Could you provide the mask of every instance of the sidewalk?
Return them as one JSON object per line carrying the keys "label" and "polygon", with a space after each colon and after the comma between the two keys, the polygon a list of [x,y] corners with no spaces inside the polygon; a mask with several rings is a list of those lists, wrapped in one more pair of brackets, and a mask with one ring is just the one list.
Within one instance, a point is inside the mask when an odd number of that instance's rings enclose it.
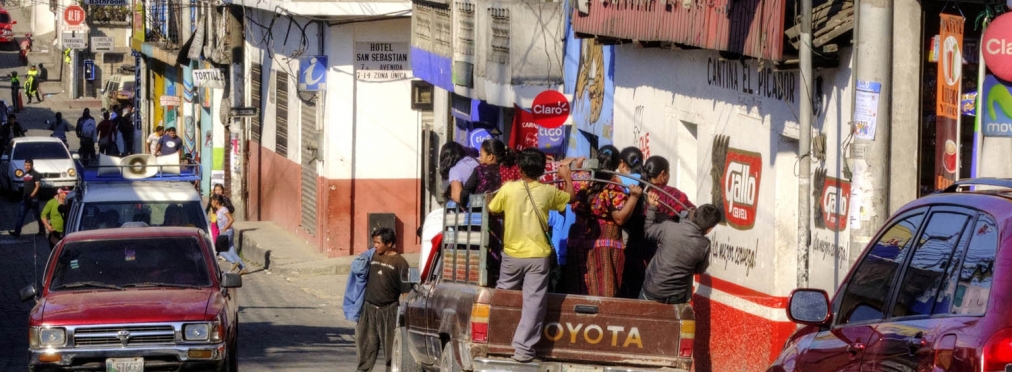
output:
{"label": "sidewalk", "polygon": [[[236,238],[241,257],[246,263],[262,267],[265,271],[281,275],[289,279],[317,276],[335,275],[343,277],[349,273],[351,262],[358,256],[328,257],[297,235],[267,221],[235,221],[234,226],[237,233]],[[403,255],[411,267],[416,267],[419,257],[417,253]]]}

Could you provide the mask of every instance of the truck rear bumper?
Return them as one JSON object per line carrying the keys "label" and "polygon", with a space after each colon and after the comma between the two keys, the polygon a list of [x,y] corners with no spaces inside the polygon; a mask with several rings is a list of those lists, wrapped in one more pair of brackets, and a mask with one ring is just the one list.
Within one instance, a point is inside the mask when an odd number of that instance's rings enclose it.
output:
{"label": "truck rear bumper", "polygon": [[510,358],[475,358],[473,361],[473,371],[476,372],[688,372],[688,370],[663,367],[661,368],[637,367],[607,366],[597,366],[576,364],[547,361],[540,362],[520,363]]}

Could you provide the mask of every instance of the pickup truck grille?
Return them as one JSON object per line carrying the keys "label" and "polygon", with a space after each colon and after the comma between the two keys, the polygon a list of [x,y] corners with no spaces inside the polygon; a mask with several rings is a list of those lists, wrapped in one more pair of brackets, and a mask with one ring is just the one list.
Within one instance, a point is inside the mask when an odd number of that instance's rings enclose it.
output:
{"label": "pickup truck grille", "polygon": [[107,327],[77,328],[74,334],[74,341],[76,346],[122,346],[139,345],[162,344],[171,344],[175,343],[175,331],[172,325],[155,325],[151,326]]}
{"label": "pickup truck grille", "polygon": [[55,173],[49,172],[51,173],[41,173],[41,175],[43,179],[57,178],[66,177],[59,173]]}

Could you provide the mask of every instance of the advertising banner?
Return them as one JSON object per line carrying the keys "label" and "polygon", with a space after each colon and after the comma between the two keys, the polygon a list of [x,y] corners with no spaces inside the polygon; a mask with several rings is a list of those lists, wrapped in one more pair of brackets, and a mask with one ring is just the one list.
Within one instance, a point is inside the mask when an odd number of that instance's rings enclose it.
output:
{"label": "advertising banner", "polygon": [[1012,137],[1012,93],[1009,92],[1009,86],[1001,82],[993,75],[988,74],[984,79],[981,113],[981,129],[984,136],[993,137]]}
{"label": "advertising banner", "polygon": [[958,145],[958,127],[960,112],[960,99],[962,64],[963,29],[965,20],[961,15],[940,14],[940,50],[938,64],[936,107],[936,162],[935,167],[936,189],[942,189],[952,184],[957,178],[959,166]]}

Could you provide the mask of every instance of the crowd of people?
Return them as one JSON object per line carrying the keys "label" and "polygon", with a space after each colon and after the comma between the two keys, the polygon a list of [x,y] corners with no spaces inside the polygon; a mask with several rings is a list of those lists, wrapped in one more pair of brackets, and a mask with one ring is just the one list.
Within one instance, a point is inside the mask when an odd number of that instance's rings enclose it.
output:
{"label": "crowd of people", "polygon": [[490,280],[497,288],[523,290],[525,299],[520,322],[513,339],[514,359],[524,363],[534,358],[534,344],[538,342],[546,308],[546,295],[548,291],[581,295],[634,298],[672,304],[690,302],[693,274],[703,273],[709,265],[709,240],[706,236],[723,218],[721,210],[710,203],[696,207],[683,192],[667,184],[670,180],[670,163],[664,157],[654,156],[646,159],[637,147],[620,149],[611,145],[603,146],[592,153],[597,165],[593,170],[583,168],[586,158],[553,159],[537,149],[527,149],[515,154],[496,138],[482,142],[477,154],[454,142],[444,144],[440,154],[440,173],[444,183],[443,196],[460,208],[467,208],[472,194],[486,194],[490,199],[487,210],[496,217],[489,224],[491,260],[489,267]]}

